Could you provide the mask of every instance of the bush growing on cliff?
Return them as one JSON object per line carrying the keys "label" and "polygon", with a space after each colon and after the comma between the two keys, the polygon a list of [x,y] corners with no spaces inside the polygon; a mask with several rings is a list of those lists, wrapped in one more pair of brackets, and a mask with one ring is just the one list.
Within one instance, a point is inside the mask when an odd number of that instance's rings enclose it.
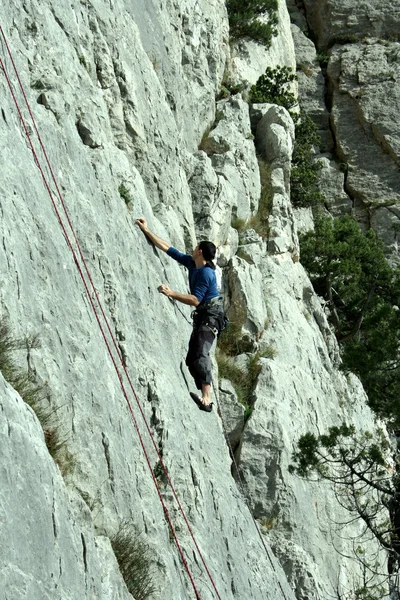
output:
{"label": "bush growing on cliff", "polygon": [[309,118],[302,109],[299,115],[292,115],[295,125],[295,140],[292,158],[292,165],[290,178],[291,202],[297,206],[309,206],[314,207],[320,205],[325,198],[319,189],[319,180],[321,168],[321,163],[314,158],[314,146],[319,146],[321,140],[317,132],[317,127],[310,117]]}
{"label": "bush growing on cliff", "polygon": [[248,357],[247,362],[245,367],[239,367],[231,356],[226,355],[219,348],[216,355],[218,367],[219,378],[225,378],[230,380],[236,392],[238,401],[246,408],[246,418],[251,415],[253,407],[251,400],[251,395],[256,383],[258,376],[261,371],[261,366],[259,362],[260,358],[274,358],[276,351],[271,346],[267,346]]}
{"label": "bush growing on cliff", "polygon": [[115,555],[123,578],[130,594],[137,600],[145,600],[151,596],[157,590],[152,582],[152,578],[150,554],[148,546],[139,537],[136,527],[127,523],[126,522],[111,539],[111,544]]}
{"label": "bush growing on cliff", "polygon": [[291,110],[298,104],[295,96],[290,90],[290,84],[298,79],[289,66],[279,66],[274,69],[268,67],[265,72],[251,88],[250,93],[250,102],[255,103],[271,103],[282,106],[288,110],[295,124],[295,139],[292,158],[292,164],[290,182],[292,203],[297,206],[315,206],[322,203],[324,198],[318,187],[321,164],[314,157],[314,147],[319,146],[321,141],[317,131],[317,126],[302,109],[299,114]]}
{"label": "bush growing on cliff", "polygon": [[392,269],[386,261],[382,245],[372,230],[362,232],[358,224],[349,217],[334,219],[318,217],[315,222],[315,231],[301,236],[301,259],[318,294],[326,300],[330,313],[330,320],[334,327],[336,336],[342,347],[343,368],[355,372],[360,378],[368,395],[370,406],[381,416],[389,420],[397,431],[400,426],[400,268]]}
{"label": "bush growing on cliff", "polygon": [[[228,13],[230,29],[230,34],[233,39],[248,38],[258,42],[269,48],[272,38],[277,35],[277,30],[278,18],[277,14],[278,4],[277,0],[227,0],[226,5]],[[268,17],[267,22],[260,21],[260,17]]]}
{"label": "bush growing on cliff", "polygon": [[[388,556],[388,574],[389,584],[395,581],[400,567],[400,478],[396,473],[392,474],[390,464],[390,449],[387,439],[381,430],[373,436],[368,432],[357,433],[354,427],[343,423],[339,426],[330,427],[327,434],[316,436],[310,433],[301,437],[292,456],[293,464],[289,466],[289,471],[304,478],[328,481],[332,484],[336,496],[342,507],[350,513],[352,522],[356,518],[363,522],[365,542],[372,534]],[[350,597],[370,599],[387,597],[381,576],[381,582],[377,584],[376,578],[368,580],[358,589],[357,594]],[[363,537],[358,535],[355,556],[363,566],[368,568],[376,575],[383,575],[379,563],[368,564],[368,557],[359,545]]]}
{"label": "bush growing on cliff", "polygon": [[274,69],[267,67],[265,73],[259,77],[255,85],[250,88],[250,101],[253,103],[270,103],[282,106],[288,110],[292,109],[297,104],[297,100],[295,96],[290,90],[291,83],[297,80],[296,74],[292,72],[291,67],[285,66],[278,66]]}

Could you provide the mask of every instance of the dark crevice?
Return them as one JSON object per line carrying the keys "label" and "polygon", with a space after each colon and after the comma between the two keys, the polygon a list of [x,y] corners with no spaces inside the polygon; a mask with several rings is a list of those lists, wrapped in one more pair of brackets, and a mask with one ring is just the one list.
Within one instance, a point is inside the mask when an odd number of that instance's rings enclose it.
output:
{"label": "dark crevice", "polygon": [[56,524],[54,511],[53,510],[52,517],[53,531],[55,539],[57,536],[57,528]]}
{"label": "dark crevice", "polygon": [[1,109],[1,112],[3,120],[7,123],[7,120],[5,114],[4,109]]}
{"label": "dark crevice", "polygon": [[104,450],[105,457],[107,465],[108,473],[110,483],[110,487],[114,493],[114,477],[112,468],[111,463],[110,453],[109,446],[109,442],[104,432],[103,431],[102,438],[102,443]]}
{"label": "dark crevice", "polygon": [[81,537],[83,553],[83,559],[85,572],[89,571],[88,570],[87,559],[87,548],[84,536],[81,532]]}

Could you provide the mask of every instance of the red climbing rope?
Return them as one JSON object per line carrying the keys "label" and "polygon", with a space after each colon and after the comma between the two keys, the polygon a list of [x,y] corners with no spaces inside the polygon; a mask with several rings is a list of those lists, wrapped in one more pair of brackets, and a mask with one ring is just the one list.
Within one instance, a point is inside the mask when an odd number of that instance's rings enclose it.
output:
{"label": "red climbing rope", "polygon": [[[194,580],[185,558],[177,537],[167,508],[160,492],[141,434],[122,380],[122,377],[119,371],[102,326],[95,306],[90,294],[88,287],[81,268],[79,264],[78,259],[56,205],[51,191],[34,147],[28,130],[9,78],[7,71],[1,58],[0,59],[0,66],[4,73],[12,96],[36,163],[42,176],[45,185],[50,197],[67,242],[73,254],[74,260],[85,287],[89,300],[91,304],[111,358],[117,373],[123,393],[128,404],[143,451],[165,515],[176,544],[183,563],[189,577],[197,599],[200,599]],[[1,33],[4,34],[1,28]]]}
{"label": "red climbing rope", "polygon": [[[135,399],[165,475],[173,493],[174,498],[182,515],[191,537],[207,574],[219,600],[221,597],[200,549],[189,522],[170,478],[169,473],[160,453],[133,385],[116,340],[109,323],[91,276],[77,237],[74,230],[68,211],[61,193],[46,151],[39,132],[28,100],[6,38],[3,29],[0,24],[0,31],[6,46],[10,59],[39,141],[57,191],[57,193],[75,241],[80,256],[105,323]],[[109,353],[115,368],[125,397],[139,434],[136,421],[122,381],[121,375],[116,364],[89,291],[82,271],[60,215],[38,159],[32,145],[30,137],[25,125],[24,126],[34,156],[40,170],[57,216],[67,240],[87,293]],[[19,112],[21,120],[24,122],[12,89],[9,84],[10,89]],[[161,496],[159,490],[157,485],[157,493]],[[2,67],[8,80],[4,66]]]}

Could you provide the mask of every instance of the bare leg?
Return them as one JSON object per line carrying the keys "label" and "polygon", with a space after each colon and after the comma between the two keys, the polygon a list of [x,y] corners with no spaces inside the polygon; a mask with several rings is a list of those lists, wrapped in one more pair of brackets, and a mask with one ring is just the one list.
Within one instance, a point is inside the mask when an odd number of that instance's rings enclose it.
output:
{"label": "bare leg", "polygon": [[209,405],[211,400],[210,395],[211,397],[211,385],[209,384],[204,384],[206,383],[202,384],[202,400],[205,405]]}

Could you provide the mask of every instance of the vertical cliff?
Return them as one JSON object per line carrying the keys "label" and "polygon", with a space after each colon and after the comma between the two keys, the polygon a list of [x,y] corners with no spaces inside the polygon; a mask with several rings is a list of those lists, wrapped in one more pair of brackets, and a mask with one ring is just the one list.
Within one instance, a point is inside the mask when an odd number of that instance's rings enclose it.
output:
{"label": "vertical cliff", "polygon": [[[369,430],[375,426],[359,381],[338,372],[339,351],[322,306],[299,261],[298,220],[291,207],[289,182],[295,125],[286,110],[271,104],[250,106],[240,94],[217,99],[225,77],[254,83],[267,64],[294,66],[301,36],[291,25],[285,2],[280,0],[278,33],[269,51],[248,40],[229,45],[228,19],[224,0],[103,1],[56,4],[38,0],[22,5],[11,1],[3,8],[1,22],[45,146],[60,192],[52,179],[3,40],[0,47],[3,66],[0,82],[0,231],[0,310],[15,338],[38,334],[39,346],[21,345],[12,354],[16,365],[47,390],[42,404],[65,444],[58,466],[49,455],[38,418],[2,375],[0,383],[0,531],[1,599],[129,599],[111,541],[124,523],[149,549],[154,596],[174,600],[195,597],[194,586],[201,598],[276,599],[327,598],[357,581],[361,568],[347,557],[359,526],[337,529],[345,514],[327,486],[305,484],[287,472],[294,441],[307,430],[318,432],[345,419]],[[156,291],[160,282],[185,292],[186,272],[149,244],[134,221],[144,215],[153,231],[189,253],[199,238],[210,237],[218,246],[226,307],[241,340],[234,361],[244,372],[255,356],[260,367],[252,383],[250,419],[229,380],[220,378],[214,360],[215,386],[229,430],[235,430],[235,451],[243,481],[241,490],[231,472],[231,460],[220,415],[199,412],[188,395],[193,386],[183,361],[191,328],[189,308],[172,303]],[[261,235],[251,226],[239,234],[231,220],[253,222],[267,188],[269,205],[268,232]],[[101,302],[110,327],[102,326],[119,372],[115,371],[94,312]],[[173,495],[137,405],[136,396],[177,493]],[[158,496],[165,502],[186,562],[184,567]],[[329,146],[329,123],[321,97],[315,105]],[[49,185],[47,189],[31,151],[30,137]],[[6,80],[7,75],[27,126],[25,131]],[[182,506],[195,538],[195,545],[178,505]],[[331,61],[332,80],[344,76]],[[71,232],[60,197],[65,204],[77,238]],[[387,142],[392,150],[398,141],[395,130]],[[142,449],[146,450],[155,477],[153,481]],[[90,290],[87,295],[76,261]],[[134,388],[133,392],[124,370],[125,364]],[[94,283],[90,286],[83,258]],[[333,50],[337,61],[344,49]],[[67,228],[63,233],[56,211]],[[144,439],[140,443],[134,419]],[[338,107],[337,129],[342,118]]]}

